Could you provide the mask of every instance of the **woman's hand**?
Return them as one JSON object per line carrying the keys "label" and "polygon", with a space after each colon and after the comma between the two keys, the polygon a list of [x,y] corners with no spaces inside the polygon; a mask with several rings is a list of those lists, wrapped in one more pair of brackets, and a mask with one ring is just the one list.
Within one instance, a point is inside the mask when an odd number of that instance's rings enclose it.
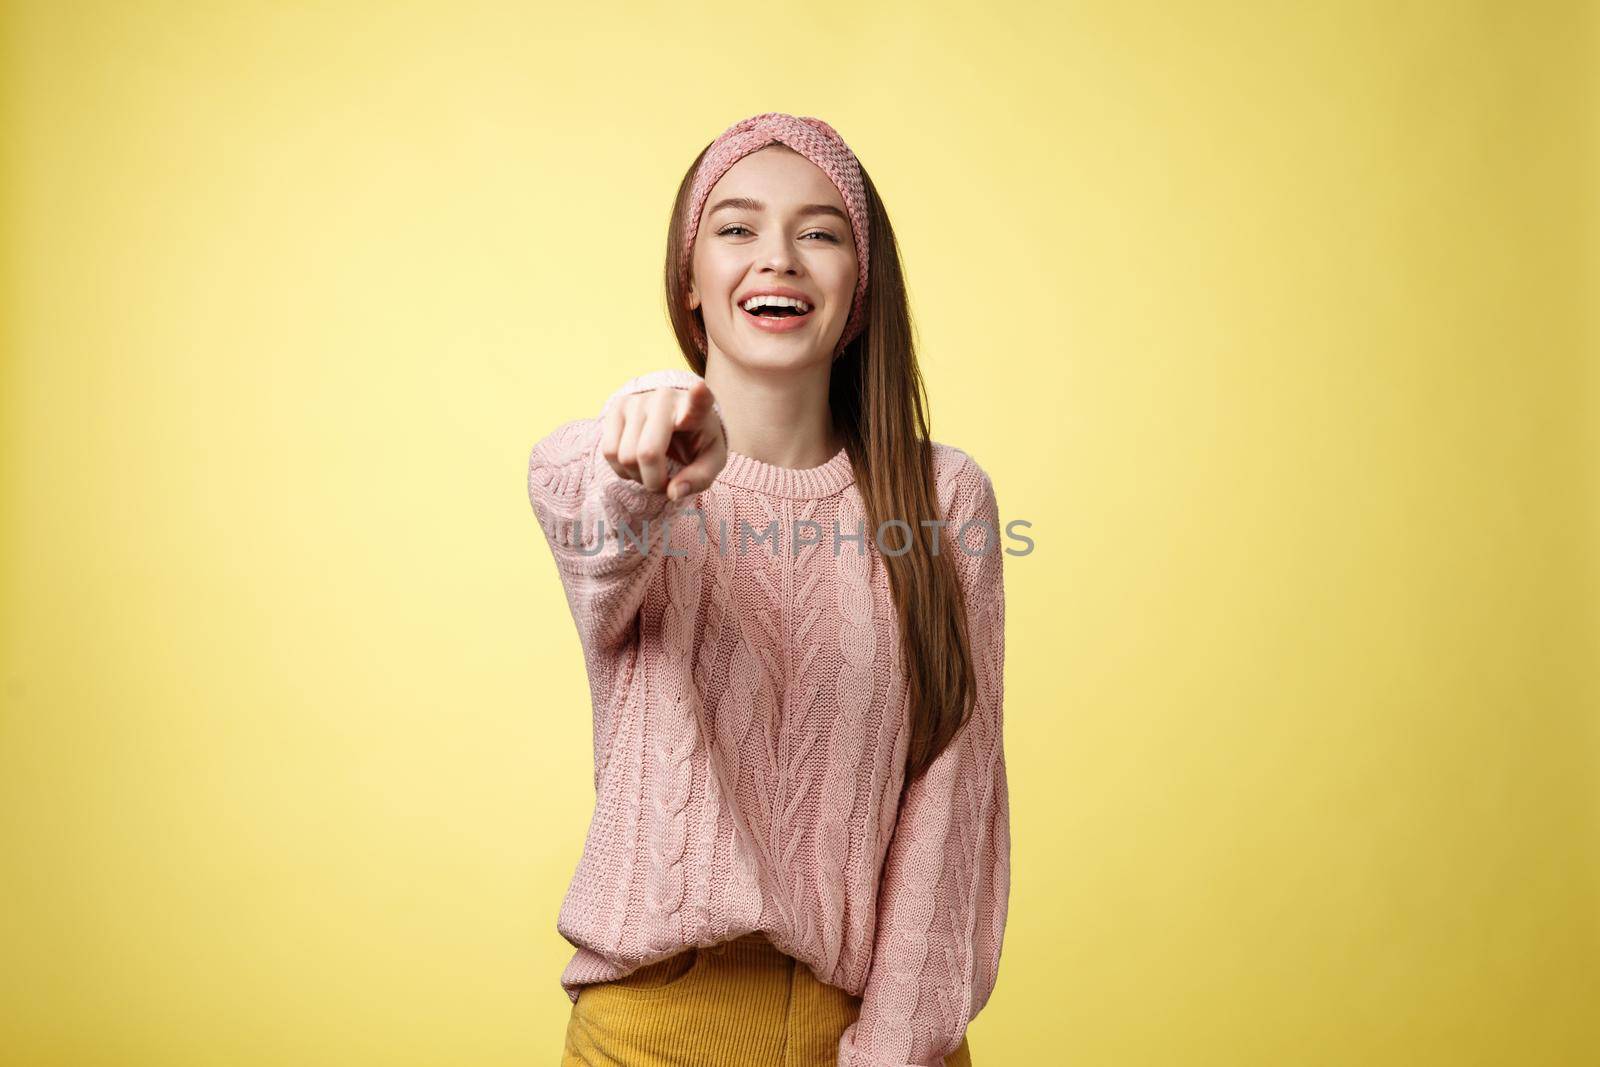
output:
{"label": "woman's hand", "polygon": [[[623,397],[606,413],[600,445],[602,454],[620,477],[635,481],[656,492],[666,488],[672,500],[707,489],[727,462],[727,447],[721,419],[713,409],[714,395],[702,380],[688,388],[664,387]],[[668,458],[683,465],[668,485]]]}

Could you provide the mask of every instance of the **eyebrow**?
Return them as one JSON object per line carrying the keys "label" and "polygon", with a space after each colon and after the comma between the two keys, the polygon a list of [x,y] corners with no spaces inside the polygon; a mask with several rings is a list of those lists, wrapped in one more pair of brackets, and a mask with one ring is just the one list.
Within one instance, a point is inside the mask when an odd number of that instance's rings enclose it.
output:
{"label": "eyebrow", "polygon": [[[709,210],[708,215],[724,209],[746,210],[756,212],[764,211],[766,206],[762,201],[747,197],[734,197],[720,200]],[[834,216],[848,224],[850,219],[842,210],[832,205],[824,204],[809,204],[800,208],[799,214],[805,216],[822,214]]]}

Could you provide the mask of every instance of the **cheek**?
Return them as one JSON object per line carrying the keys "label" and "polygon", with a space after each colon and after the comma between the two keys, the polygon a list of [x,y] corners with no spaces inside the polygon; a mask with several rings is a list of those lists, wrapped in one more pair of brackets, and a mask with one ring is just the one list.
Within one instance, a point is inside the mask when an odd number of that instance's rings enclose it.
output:
{"label": "cheek", "polygon": [[853,297],[858,277],[856,262],[852,259],[845,268],[841,269],[840,276],[836,279],[835,294],[841,302],[848,304]]}
{"label": "cheek", "polygon": [[696,274],[699,289],[703,299],[710,300],[726,299],[734,291],[734,287],[740,277],[740,272],[737,266],[721,261],[714,255],[708,255],[697,261]]}

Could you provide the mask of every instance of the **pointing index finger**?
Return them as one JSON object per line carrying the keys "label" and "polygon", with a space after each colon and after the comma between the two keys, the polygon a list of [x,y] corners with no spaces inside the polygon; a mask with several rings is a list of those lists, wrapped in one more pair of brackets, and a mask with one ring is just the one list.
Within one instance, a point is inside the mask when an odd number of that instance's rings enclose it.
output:
{"label": "pointing index finger", "polygon": [[691,430],[699,428],[712,409],[713,399],[710,389],[703,381],[696,381],[686,390],[687,396],[681,405],[673,426],[677,430]]}

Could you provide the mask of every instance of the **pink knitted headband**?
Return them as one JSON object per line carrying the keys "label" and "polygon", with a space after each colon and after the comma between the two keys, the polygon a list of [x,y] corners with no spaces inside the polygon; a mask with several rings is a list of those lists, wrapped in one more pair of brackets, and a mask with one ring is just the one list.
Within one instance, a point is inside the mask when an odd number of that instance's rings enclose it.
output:
{"label": "pink knitted headband", "polygon": [[[869,267],[868,246],[868,224],[863,180],[859,160],[830,124],[818,118],[771,112],[748,117],[728,128],[708,148],[695,175],[679,269],[685,283],[702,212],[712,187],[740,158],[778,141],[797,151],[824,172],[839,189],[851,221],[858,262],[858,275],[850,313],[833,356],[835,360],[864,327],[865,301]],[[699,325],[695,325],[696,340],[702,353],[707,349]]]}

